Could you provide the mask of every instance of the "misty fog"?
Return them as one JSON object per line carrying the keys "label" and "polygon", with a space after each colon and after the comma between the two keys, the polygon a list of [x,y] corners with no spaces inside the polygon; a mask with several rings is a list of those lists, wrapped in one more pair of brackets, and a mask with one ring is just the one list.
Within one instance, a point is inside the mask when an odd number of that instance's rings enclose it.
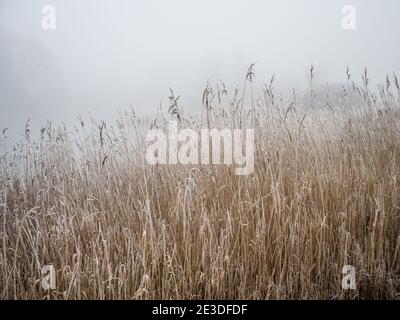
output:
{"label": "misty fog", "polygon": [[[330,1],[312,0],[253,0],[247,1],[129,0],[70,0],[66,1],[46,0],[0,0],[0,129],[9,128],[9,137],[22,133],[28,117],[36,127],[47,120],[70,123],[76,120],[78,114],[92,114],[96,119],[112,120],[121,111],[131,106],[141,114],[153,113],[161,104],[166,108],[170,86],[181,97],[184,109],[195,112],[200,110],[202,90],[208,81],[215,83],[222,80],[231,88],[242,85],[246,70],[250,63],[256,62],[256,80],[259,85],[276,73],[279,91],[306,88],[309,64],[315,64],[318,83],[339,83],[345,80],[346,65],[350,65],[355,81],[366,66],[373,81],[383,81],[387,73],[400,72],[399,45],[400,31],[398,17],[400,6],[399,0],[334,0]],[[342,29],[342,7],[350,4],[356,8],[356,30]],[[44,16],[41,11],[44,5],[53,5],[56,11],[56,30],[44,30],[41,23]]]}

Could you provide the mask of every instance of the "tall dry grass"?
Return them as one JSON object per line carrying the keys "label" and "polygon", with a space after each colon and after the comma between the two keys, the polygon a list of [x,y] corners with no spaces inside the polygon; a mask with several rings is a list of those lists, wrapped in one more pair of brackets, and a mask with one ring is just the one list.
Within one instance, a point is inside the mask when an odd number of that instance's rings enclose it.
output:
{"label": "tall dry grass", "polygon": [[[63,127],[44,126],[39,139],[34,139],[27,124],[24,141],[12,150],[3,147],[7,140],[3,136],[0,169],[0,298],[5,299],[277,299],[370,299],[398,298],[400,286],[400,209],[399,88],[397,79],[388,79],[375,95],[369,88],[367,72],[363,77],[363,85],[357,86],[348,77],[349,85],[318,99],[312,89],[312,108],[302,105],[294,92],[292,101],[286,102],[274,93],[274,79],[265,85],[259,98],[253,96],[253,65],[247,75],[243,91],[228,92],[224,85],[208,86],[203,94],[203,117],[190,117],[183,112],[172,90],[170,115],[161,114],[153,121],[137,119],[133,111],[126,112],[115,125],[82,120],[72,132]],[[234,176],[234,168],[227,166],[148,166],[144,160],[143,141],[147,128],[164,126],[169,117],[179,117],[181,127],[254,127],[256,140],[255,171],[251,176]],[[46,291],[41,288],[41,266],[54,264],[57,283],[56,290]],[[357,290],[342,290],[342,267],[349,264],[356,267]]]}

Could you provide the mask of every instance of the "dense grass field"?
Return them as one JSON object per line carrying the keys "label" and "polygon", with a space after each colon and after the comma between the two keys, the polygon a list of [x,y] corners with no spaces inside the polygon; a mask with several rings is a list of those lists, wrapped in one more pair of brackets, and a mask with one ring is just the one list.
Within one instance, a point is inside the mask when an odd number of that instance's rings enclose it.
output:
{"label": "dense grass field", "polygon": [[[349,75],[347,85],[319,96],[312,86],[313,71],[311,71],[311,91],[305,98],[282,99],[274,91],[273,79],[262,87],[260,96],[253,96],[254,74],[250,67],[243,89],[230,92],[222,84],[204,89],[202,114],[189,116],[171,90],[169,112],[159,113],[155,119],[139,119],[132,110],[123,113],[116,123],[80,120],[74,128],[45,124],[37,137],[26,125],[24,140],[13,148],[7,147],[6,129],[1,137],[0,178],[0,299],[337,299],[399,299],[400,285],[400,177],[399,85],[394,75],[376,90],[371,89],[366,72],[361,85],[354,84]],[[169,119],[179,119],[179,127],[255,128],[255,169],[250,176],[235,176],[232,166],[148,165],[144,158],[144,138],[149,128],[163,128]],[[342,285],[342,268],[345,264],[355,266],[357,286],[356,290],[343,290]],[[45,265],[53,265],[56,272],[56,289],[43,290],[41,268]]]}

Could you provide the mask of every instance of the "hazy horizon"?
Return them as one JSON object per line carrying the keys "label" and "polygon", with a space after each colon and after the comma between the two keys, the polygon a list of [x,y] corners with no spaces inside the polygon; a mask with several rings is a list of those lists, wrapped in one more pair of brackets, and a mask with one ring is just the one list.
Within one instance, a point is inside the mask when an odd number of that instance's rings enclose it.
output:
{"label": "hazy horizon", "polygon": [[[368,67],[372,81],[383,81],[386,74],[400,71],[398,38],[400,31],[397,19],[400,3],[394,0],[377,1],[369,0],[339,0],[324,2],[314,0],[282,1],[183,1],[179,0],[165,1],[44,1],[0,0],[0,7],[0,129],[8,127],[10,136],[22,133],[26,120],[31,117],[33,124],[39,125],[48,120],[70,123],[80,114],[92,113],[96,118],[108,120],[114,118],[119,110],[126,110],[131,104],[139,114],[147,114],[155,111],[162,101],[165,109],[170,86],[181,96],[185,110],[197,112],[200,108],[202,90],[208,80],[214,83],[223,81],[230,87],[241,86],[249,63],[257,62],[256,71],[257,84],[268,81],[273,73],[277,73],[277,85],[281,90],[306,87],[309,64],[314,64],[317,72],[316,83],[339,83],[345,80],[346,65],[350,66],[355,80],[359,80],[364,67]],[[43,16],[41,10],[44,5],[52,5],[56,10],[56,30],[43,30],[41,23]],[[356,30],[344,30],[341,25],[343,16],[342,7],[350,4],[356,8]]]}

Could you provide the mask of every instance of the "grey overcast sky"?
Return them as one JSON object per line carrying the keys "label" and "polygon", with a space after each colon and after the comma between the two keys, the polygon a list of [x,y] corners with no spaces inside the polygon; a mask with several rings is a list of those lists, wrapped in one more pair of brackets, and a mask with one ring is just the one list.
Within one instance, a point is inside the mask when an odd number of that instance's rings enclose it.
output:
{"label": "grey overcast sky", "polygon": [[[207,80],[214,82],[222,80],[232,87],[242,84],[245,71],[250,63],[257,61],[256,76],[260,84],[275,72],[282,87],[305,87],[307,69],[312,62],[316,67],[319,82],[334,82],[344,81],[346,65],[350,66],[356,79],[366,65],[372,78],[380,81],[388,73],[400,71],[399,49],[400,29],[400,0],[216,0],[44,0],[0,0],[0,128],[9,127],[11,134],[22,131],[28,116],[37,124],[43,124],[46,120],[72,122],[79,113],[86,114],[90,111],[98,119],[113,119],[119,110],[125,110],[132,104],[141,114],[156,111],[162,99],[167,106],[168,87],[172,87],[182,97],[186,110],[198,111],[201,103],[201,92]],[[56,10],[56,30],[43,30],[41,23],[44,16],[41,12],[43,5],[53,5]],[[356,8],[356,30],[342,29],[342,7],[350,4]]]}

